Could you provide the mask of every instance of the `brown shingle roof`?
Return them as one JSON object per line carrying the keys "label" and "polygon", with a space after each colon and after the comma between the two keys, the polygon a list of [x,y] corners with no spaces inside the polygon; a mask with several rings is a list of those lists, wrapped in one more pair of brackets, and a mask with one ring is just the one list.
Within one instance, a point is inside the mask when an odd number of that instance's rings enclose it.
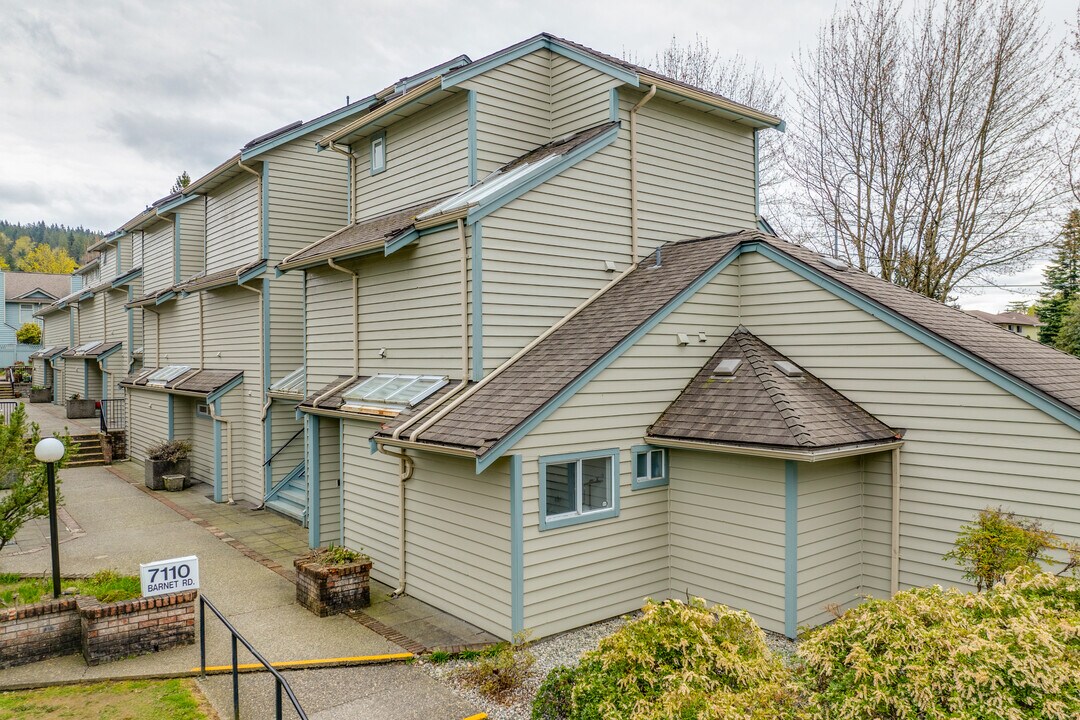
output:
{"label": "brown shingle roof", "polygon": [[120,385],[162,392],[176,391],[207,396],[224,386],[234,379],[243,375],[243,370],[210,370],[206,369],[189,371],[168,382],[163,386],[147,386],[147,378],[160,368],[142,368],[137,375],[129,375],[120,381]]}
{"label": "brown shingle roof", "polygon": [[406,208],[387,213],[365,221],[347,226],[285,258],[280,264],[284,266],[294,266],[305,262],[341,256],[371,248],[381,248],[385,242],[412,227],[417,216],[446,198],[437,198]]}
{"label": "brown shingle roof", "polygon": [[644,263],[622,279],[583,311],[569,320],[504,371],[477,390],[464,402],[416,438],[425,442],[469,448],[482,453],[534,414],[548,401],[717,263],[745,237],[746,233],[731,233],[713,238],[673,243],[663,247],[661,267],[653,267],[651,262]]}
{"label": "brown shingle roof", "polygon": [[32,353],[29,357],[32,359],[48,359],[62,353],[67,350],[67,346],[51,346]]}
{"label": "brown shingle roof", "polygon": [[[372,376],[359,376],[355,381],[339,387],[338,386],[350,379],[352,375],[339,375],[332,381],[315,392],[311,393],[298,405],[302,408],[315,408],[327,410],[340,410],[344,404],[343,394]],[[395,416],[380,417],[384,421],[381,427],[382,432],[391,433],[399,425],[407,421],[416,414],[437,403],[457,386],[459,381],[451,379],[448,383],[423,400],[414,407],[405,409]],[[335,391],[316,405],[314,401],[331,390]]]}
{"label": "brown shingle roof", "polygon": [[[65,296],[71,292],[71,276],[67,274],[4,271],[5,300],[11,301],[19,298],[36,290],[41,290],[52,297],[54,301]],[[42,303],[47,301],[36,299],[24,299],[23,302],[30,303]]]}
{"label": "brown shingle roof", "polygon": [[102,341],[95,346],[84,352],[76,354],[76,347],[64,352],[63,357],[80,358],[95,358],[112,351],[121,346],[122,342],[118,341],[114,342]]}
{"label": "brown shingle roof", "polygon": [[173,287],[173,290],[183,292],[191,292],[229,285],[234,285],[239,277],[257,269],[261,265],[265,265],[266,261],[261,259],[209,274],[194,277]]}
{"label": "brown shingle roof", "polygon": [[1038,318],[1026,314],[1013,312],[1006,312],[997,314],[976,310],[968,310],[967,313],[973,316],[991,323],[998,324],[1011,324],[1037,327],[1041,325]]}
{"label": "brown shingle roof", "polygon": [[[801,377],[789,377],[774,364],[778,361],[791,361],[741,325],[722,345],[646,433],[648,437],[779,448],[811,449],[882,442],[897,439],[897,433],[804,369]],[[739,360],[739,365],[732,376],[715,376],[714,371],[721,360]]]}

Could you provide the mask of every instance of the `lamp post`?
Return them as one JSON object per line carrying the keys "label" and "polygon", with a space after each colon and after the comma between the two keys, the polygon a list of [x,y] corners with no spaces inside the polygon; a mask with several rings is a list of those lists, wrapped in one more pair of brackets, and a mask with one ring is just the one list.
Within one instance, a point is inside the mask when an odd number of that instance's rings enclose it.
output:
{"label": "lamp post", "polygon": [[51,437],[40,440],[35,447],[35,457],[46,465],[48,488],[48,496],[52,561],[53,596],[58,599],[60,595],[59,542],[58,533],[55,473],[55,463],[62,459],[65,453],[64,443],[55,437]]}

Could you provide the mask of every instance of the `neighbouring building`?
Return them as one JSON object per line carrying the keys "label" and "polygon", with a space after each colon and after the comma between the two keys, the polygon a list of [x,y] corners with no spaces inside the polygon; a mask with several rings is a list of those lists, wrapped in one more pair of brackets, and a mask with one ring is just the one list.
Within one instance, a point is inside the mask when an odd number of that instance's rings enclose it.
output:
{"label": "neighbouring building", "polygon": [[63,274],[0,271],[0,290],[5,300],[4,322],[0,326],[0,367],[7,367],[18,361],[27,362],[35,351],[31,346],[20,346],[15,335],[24,324],[34,322],[41,324],[41,320],[35,316],[36,311],[71,293],[71,276]]}
{"label": "neighbouring building", "polygon": [[1042,324],[1036,316],[1017,312],[989,313],[971,309],[968,314],[996,325],[1004,329],[1034,341],[1038,341],[1038,329]]}

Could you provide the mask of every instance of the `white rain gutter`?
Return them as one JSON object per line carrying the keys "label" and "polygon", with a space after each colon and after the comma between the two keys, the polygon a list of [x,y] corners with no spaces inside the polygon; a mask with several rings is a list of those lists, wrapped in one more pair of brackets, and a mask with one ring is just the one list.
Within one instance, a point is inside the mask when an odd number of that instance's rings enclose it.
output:
{"label": "white rain gutter", "polygon": [[485,386],[494,378],[498,376],[533,348],[583,311],[636,268],[636,264],[631,264],[610,282],[591,296],[587,300],[542,333],[494,370],[450,403],[410,434],[409,441],[416,442],[417,437],[428,429]]}
{"label": "white rain gutter", "polygon": [[638,191],[637,168],[637,124],[636,119],[638,111],[646,105],[656,95],[657,87],[654,83],[640,101],[632,107],[629,114],[630,118],[630,199],[631,207],[630,211],[631,231],[631,264],[635,264],[638,260]]}
{"label": "white rain gutter", "polygon": [[647,444],[669,448],[698,450],[776,459],[793,460],[803,462],[815,462],[876,453],[899,448],[904,444],[902,440],[873,444],[855,445],[833,449],[813,450],[787,450],[763,448],[698,441],[671,439],[645,436]]}
{"label": "white rain gutter", "polygon": [[413,476],[414,462],[406,454],[403,448],[399,453],[388,450],[383,444],[377,444],[380,453],[399,459],[399,531],[398,536],[399,552],[398,585],[396,589],[392,591],[391,597],[397,597],[405,593],[406,581],[406,501],[405,482]]}
{"label": "white rain gutter", "polygon": [[[433,411],[444,402],[448,401],[468,386],[470,355],[468,323],[468,246],[465,233],[464,218],[459,216],[457,223],[460,246],[460,267],[461,289],[460,305],[461,311],[460,321],[461,339],[461,379],[459,383],[439,400],[403,423],[392,432],[392,438],[397,441],[404,430],[417,423]],[[409,438],[415,441],[415,432]]]}

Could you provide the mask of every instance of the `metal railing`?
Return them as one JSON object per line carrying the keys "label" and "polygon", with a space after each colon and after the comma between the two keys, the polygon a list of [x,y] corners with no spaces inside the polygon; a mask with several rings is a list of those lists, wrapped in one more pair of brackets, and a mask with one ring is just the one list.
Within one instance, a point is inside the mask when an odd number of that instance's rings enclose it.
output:
{"label": "metal railing", "polygon": [[112,430],[122,430],[126,428],[126,401],[122,398],[116,398],[114,399],[103,399],[98,402],[100,406],[100,431],[106,433]]}
{"label": "metal railing", "polygon": [[275,457],[285,449],[298,437],[304,433],[304,428],[301,428],[285,443],[276,451],[271,455],[269,459],[264,462],[263,467],[267,466],[273,461]]}
{"label": "metal railing", "polygon": [[5,400],[0,402],[0,415],[2,415],[4,424],[9,423],[11,415],[20,403],[18,400]]}
{"label": "metal railing", "polygon": [[233,719],[240,720],[239,689],[238,643],[242,644],[275,679],[275,720],[282,720],[283,703],[282,698],[283,688],[300,720],[307,720],[306,714],[300,705],[288,682],[231,624],[224,616],[205,596],[199,593],[200,650],[201,676],[206,677],[206,648],[205,635],[206,631],[205,612],[207,606],[228,630],[231,636],[231,656],[232,660],[231,671],[233,686]]}

